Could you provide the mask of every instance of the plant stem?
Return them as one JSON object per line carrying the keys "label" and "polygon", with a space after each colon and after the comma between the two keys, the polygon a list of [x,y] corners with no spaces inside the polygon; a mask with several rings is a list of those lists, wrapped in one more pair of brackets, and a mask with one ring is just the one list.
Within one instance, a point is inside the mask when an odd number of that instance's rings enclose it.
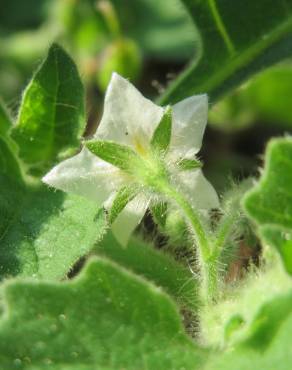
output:
{"label": "plant stem", "polygon": [[172,201],[176,203],[191,226],[197,246],[198,244],[200,264],[202,279],[202,285],[201,294],[203,301],[207,302],[215,298],[217,294],[218,278],[217,263],[218,257],[217,253],[214,253],[210,245],[210,238],[206,229],[200,219],[200,216],[184,196],[169,184],[163,183],[160,187],[160,191]]}

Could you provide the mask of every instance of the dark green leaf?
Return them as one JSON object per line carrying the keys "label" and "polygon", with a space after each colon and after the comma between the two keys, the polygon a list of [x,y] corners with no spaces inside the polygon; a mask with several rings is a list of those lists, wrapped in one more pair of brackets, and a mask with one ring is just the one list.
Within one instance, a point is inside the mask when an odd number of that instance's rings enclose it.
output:
{"label": "dark green leaf", "polygon": [[12,123],[8,113],[0,99],[0,136],[5,137],[10,129],[12,128]]}
{"label": "dark green leaf", "polygon": [[92,261],[78,279],[72,282],[59,284],[16,282],[7,285],[5,293],[8,308],[0,326],[0,361],[2,369],[25,369],[29,370],[51,368],[55,370],[75,370],[100,369],[115,370],[119,369],[136,370],[157,369],[155,370],[178,369],[194,370],[202,368],[204,355],[208,352],[198,348],[185,334],[176,308],[168,296],[152,285],[106,260],[99,259]]}
{"label": "dark green leaf", "polygon": [[0,173],[1,173],[7,176],[15,179],[18,181],[22,181],[22,173],[21,169],[20,164],[14,152],[8,144],[9,140],[5,140],[0,136]]}
{"label": "dark green leaf", "polygon": [[12,131],[12,136],[19,146],[19,155],[26,163],[42,173],[54,162],[59,154],[63,151],[73,147],[78,147],[80,143],[80,138],[85,126],[84,107],[84,90],[78,72],[74,63],[64,50],[54,43],[50,49],[47,57],[40,67],[27,87],[24,93],[16,125]]}
{"label": "dark green leaf", "polygon": [[228,91],[259,70],[287,57],[292,55],[292,1],[282,0],[275,1],[269,0],[256,1],[252,0],[241,1],[225,0],[182,0],[190,12],[200,32],[202,41],[202,49],[199,59],[195,59],[191,65],[169,87],[161,99],[162,104],[176,102],[191,95],[202,93],[208,93],[212,103]]}

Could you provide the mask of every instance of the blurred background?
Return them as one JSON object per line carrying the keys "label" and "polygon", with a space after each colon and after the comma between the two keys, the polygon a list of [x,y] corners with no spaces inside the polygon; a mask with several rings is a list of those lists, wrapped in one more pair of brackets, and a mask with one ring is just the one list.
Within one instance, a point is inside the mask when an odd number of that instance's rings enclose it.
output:
{"label": "blurred background", "polygon": [[[59,42],[70,53],[77,64],[87,92],[87,104],[88,124],[86,135],[90,135],[94,131],[102,113],[104,93],[112,72],[116,71],[133,82],[146,96],[154,100],[179,73],[194,56],[199,56],[201,51],[200,36],[187,12],[179,0],[168,0],[165,8],[165,0],[0,0],[0,95],[10,110],[12,116],[16,114],[22,92],[35,69],[45,55],[48,47],[54,41]],[[200,154],[205,163],[206,175],[221,194],[232,181],[238,181],[251,174],[257,173],[268,138],[291,132],[292,124],[292,61],[286,61],[258,75],[215,105],[210,107],[209,122],[203,148]]]}

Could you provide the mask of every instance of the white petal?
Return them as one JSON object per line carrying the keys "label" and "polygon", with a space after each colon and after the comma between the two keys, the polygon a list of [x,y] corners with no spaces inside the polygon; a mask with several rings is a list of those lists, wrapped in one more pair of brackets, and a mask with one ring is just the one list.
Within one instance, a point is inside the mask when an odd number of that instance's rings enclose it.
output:
{"label": "white petal", "polygon": [[203,94],[204,95],[198,95],[187,98],[178,103],[173,106],[173,118],[172,137],[170,145],[170,150],[175,156],[186,157],[192,156],[200,150],[203,136],[207,122],[208,112],[208,100],[207,95]]}
{"label": "white petal", "polygon": [[137,226],[141,221],[148,207],[150,199],[145,196],[140,194],[130,202],[127,205],[114,222],[112,226],[112,231],[114,235],[119,242],[122,246],[126,246],[128,242],[131,235]]}
{"label": "white petal", "polygon": [[101,160],[84,147],[81,152],[77,155],[62,162],[53,168],[42,180],[42,181],[51,186],[61,190],[83,196],[96,202],[101,205],[109,196],[113,191],[117,189],[122,181],[119,171],[117,168]]}
{"label": "white petal", "polygon": [[113,74],[105,96],[104,111],[100,124],[96,132],[95,137],[104,140],[111,140],[126,145],[135,146],[135,140],[139,140],[140,144],[145,145],[149,143],[153,133],[163,114],[163,109],[142,96],[140,92],[130,83],[116,73]]}
{"label": "white petal", "polygon": [[178,186],[180,190],[184,192],[194,207],[201,210],[208,210],[219,207],[219,201],[218,196],[215,190],[208,180],[204,176],[201,170],[194,170],[190,171],[183,171],[179,173]]}

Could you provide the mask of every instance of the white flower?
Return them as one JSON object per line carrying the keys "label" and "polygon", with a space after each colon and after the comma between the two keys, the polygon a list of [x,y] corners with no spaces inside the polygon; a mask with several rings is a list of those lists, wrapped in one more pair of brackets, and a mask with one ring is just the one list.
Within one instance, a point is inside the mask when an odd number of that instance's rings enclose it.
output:
{"label": "white flower", "polygon": [[[135,87],[119,75],[114,72],[106,93],[103,116],[94,138],[101,140],[111,141],[129,146],[140,154],[147,152],[153,134],[164,113],[164,109],[156,105],[149,100],[143,97]],[[99,204],[109,208],[114,195],[122,186],[128,185],[131,180],[129,176],[125,176],[120,169],[98,158],[84,147],[79,154],[62,162],[51,170],[43,179],[45,183],[58,189],[80,195],[92,200]],[[203,135],[207,121],[208,104],[207,95],[196,95],[188,98],[172,106],[172,130],[170,143],[166,161],[173,163],[183,158],[192,158],[200,149]],[[218,207],[218,198],[215,191],[199,169],[180,171],[175,181],[180,190],[184,192],[194,207],[203,210]],[[122,245],[126,245],[131,234],[142,218],[146,211],[150,201],[146,193],[141,193],[128,203],[112,225],[113,232]]]}

